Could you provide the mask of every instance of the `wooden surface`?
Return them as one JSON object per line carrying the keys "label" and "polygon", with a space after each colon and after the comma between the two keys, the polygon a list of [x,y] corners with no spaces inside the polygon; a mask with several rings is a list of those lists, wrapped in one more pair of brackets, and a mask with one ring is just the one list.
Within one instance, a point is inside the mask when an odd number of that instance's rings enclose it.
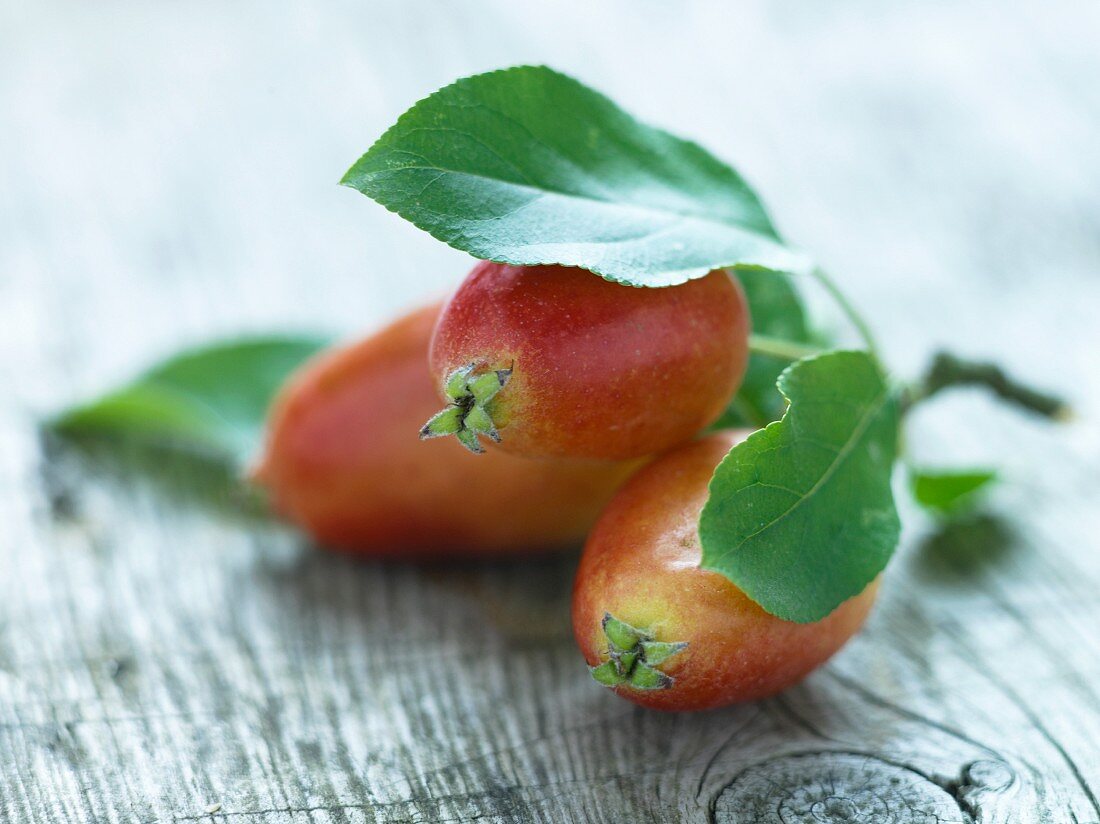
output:
{"label": "wooden surface", "polygon": [[[196,3],[43,1],[0,5],[0,820],[20,823],[208,821],[231,824],[371,821],[1100,822],[1100,438],[1097,433],[1100,272],[1100,7],[1075,0],[896,2],[789,0],[706,4],[627,0],[575,3],[454,2]],[[1073,399],[1077,421],[1055,430],[962,393],[916,417],[908,442],[918,461],[1002,466],[1005,479],[985,518],[944,533],[908,510],[904,539],[867,630],[808,682],[772,700],[692,717],[637,710],[591,683],[570,638],[567,605],[574,556],[527,563],[437,567],[353,563],[321,553],[285,530],[236,518],[230,501],[211,508],[179,493],[194,482],[185,467],[162,466],[159,484],[42,444],[34,423],[41,414],[103,389],[175,347],[246,329],[329,328],[352,334],[456,281],[469,262],[334,181],[410,102],[462,73],[539,60],[577,74],[646,119],[695,137],[736,164],[758,186],[786,234],[819,255],[871,315],[897,373],[912,376],[937,344],[998,360]]]}

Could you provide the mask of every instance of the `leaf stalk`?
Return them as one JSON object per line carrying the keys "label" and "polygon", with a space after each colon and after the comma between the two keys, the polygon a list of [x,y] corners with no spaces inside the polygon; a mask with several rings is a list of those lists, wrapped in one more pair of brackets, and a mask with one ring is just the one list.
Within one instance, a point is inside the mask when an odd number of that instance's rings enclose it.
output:
{"label": "leaf stalk", "polygon": [[946,389],[959,386],[976,386],[988,389],[1001,399],[1013,405],[1052,420],[1065,420],[1071,417],[1072,410],[1062,398],[1026,385],[1009,376],[1003,369],[994,363],[967,360],[946,352],[939,352],[934,357],[922,381],[906,393],[903,399],[903,411],[907,411],[918,403],[926,400]]}
{"label": "leaf stalk", "polygon": [[867,321],[827,273],[820,266],[814,266],[810,273],[822,286],[842,311],[863,340],[868,350],[876,361],[880,361],[879,352],[875,338]]}
{"label": "leaf stalk", "polygon": [[763,335],[751,334],[748,342],[749,350],[753,353],[790,361],[794,361],[820,353],[822,350],[816,347],[793,341]]}

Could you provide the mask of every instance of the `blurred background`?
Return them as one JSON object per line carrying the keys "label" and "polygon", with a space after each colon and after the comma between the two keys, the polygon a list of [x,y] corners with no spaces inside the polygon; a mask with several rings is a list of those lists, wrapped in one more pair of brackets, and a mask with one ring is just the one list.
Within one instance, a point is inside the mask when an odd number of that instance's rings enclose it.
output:
{"label": "blurred background", "polygon": [[[1087,328],[1095,309],[1100,107],[1099,10],[1079,2],[894,2],[578,3],[409,2],[395,3],[71,3],[51,1],[0,6],[0,111],[2,115],[0,301],[12,319],[0,331],[6,351],[51,346],[61,374],[22,376],[20,397],[47,408],[130,372],[150,356],[224,332],[289,327],[360,331],[400,307],[454,284],[471,262],[336,182],[345,170],[407,106],[458,76],[520,63],[546,63],[597,87],[642,119],[698,140],[748,176],[791,241],[813,251],[873,315],[899,372],[918,368],[924,354],[913,349],[948,341],[994,356],[1007,335],[1021,343],[1013,357],[1022,371],[1038,377],[1050,369],[1052,329]],[[1058,346],[1057,367],[1080,375],[1092,354]],[[1073,285],[1075,300],[1050,302],[1051,283]],[[993,288],[1001,300],[996,313],[982,311],[984,290]]]}
{"label": "blurred background", "polygon": [[[579,730],[607,719],[666,741],[695,741],[664,755],[684,771],[650,776],[630,741],[600,728],[619,775],[636,775],[635,820],[669,820],[667,807],[647,807],[655,785],[664,803],[727,783],[699,764],[742,764],[719,746],[730,726],[755,717],[745,708],[706,722],[643,719],[588,684],[568,635],[562,597],[531,593],[568,587],[569,562],[524,573],[487,568],[446,584],[408,569],[349,570],[286,538],[176,512],[169,502],[82,476],[64,491],[87,517],[79,525],[60,519],[35,427],[40,416],[105,390],[180,347],[246,331],[323,330],[350,337],[457,283],[472,262],[336,181],[412,102],[460,76],[521,63],[546,63],[602,91],[641,119],[702,143],[752,182],[787,238],[816,255],[870,318],[896,374],[913,378],[938,346],[1000,362],[1022,378],[1067,396],[1078,414],[1066,427],[1043,426],[974,395],[951,396],[914,420],[909,446],[927,464],[995,464],[1006,475],[996,505],[1028,519],[1012,528],[1036,549],[973,589],[935,579],[919,561],[927,525],[911,517],[889,593],[867,631],[845,654],[837,672],[890,689],[901,707],[921,706],[991,745],[1005,728],[1014,754],[1051,750],[1056,776],[1034,771],[1082,822],[1097,820],[1081,787],[1100,782],[1099,722],[1068,712],[1091,699],[1058,686],[1100,677],[1097,534],[1100,258],[1100,5],[1070,0],[751,0],[667,3],[654,0],[518,3],[506,0],[215,2],[0,0],[0,698],[0,809],[29,821],[126,820],[127,810],[202,818],[205,802],[228,799],[260,820],[298,820],[319,797],[345,804],[340,815],[365,817],[362,786],[398,820],[433,820],[441,806],[399,806],[463,791],[466,772],[432,773],[482,750],[487,728],[531,757],[494,755],[486,774],[520,787],[564,771],[579,795],[570,814],[597,821],[606,761],[588,762]],[[361,643],[382,628],[392,644],[445,652],[446,670],[418,662],[414,683],[443,695],[450,717],[473,718],[495,706],[504,719],[472,730],[415,715],[387,680],[393,661]],[[967,648],[991,667],[1026,666],[1038,713],[1061,711],[1041,736],[1017,707],[955,695],[942,685],[967,683],[965,655],[944,650],[972,628]],[[143,663],[178,637],[187,637],[175,691],[151,702],[168,722],[143,717],[110,739],[96,720],[133,717],[134,701],[148,698]],[[920,737],[898,720],[851,735],[886,758]],[[482,608],[541,624],[535,640],[494,625],[483,638],[462,634]],[[1022,638],[1041,648],[1051,638],[1073,639],[1062,670],[1021,653]],[[424,602],[448,621],[438,637],[402,636]],[[573,793],[550,790],[515,802],[552,820]],[[502,689],[516,666],[542,687],[501,710]],[[791,698],[811,715],[836,698],[822,679]],[[222,667],[236,668],[223,705],[195,697]],[[294,663],[319,638],[343,650],[336,663]],[[970,629],[938,624],[945,611],[976,608],[987,609]],[[234,752],[227,740],[262,728],[266,744]],[[809,288],[820,322],[844,330],[833,308]],[[237,772],[203,774],[199,764],[231,756]],[[1033,624],[1011,620],[1008,606],[1045,611]],[[343,743],[305,745],[327,723]],[[53,792],[24,783],[33,768],[57,783]],[[908,660],[896,650],[918,634],[924,646]],[[1055,600],[1078,611],[1047,626]],[[410,789],[410,769],[440,780]],[[252,647],[249,634],[271,631],[268,648]],[[143,617],[156,603],[176,618]],[[514,656],[487,665],[484,649]],[[1049,743],[1056,736],[1078,779]],[[248,718],[229,723],[238,701]]]}

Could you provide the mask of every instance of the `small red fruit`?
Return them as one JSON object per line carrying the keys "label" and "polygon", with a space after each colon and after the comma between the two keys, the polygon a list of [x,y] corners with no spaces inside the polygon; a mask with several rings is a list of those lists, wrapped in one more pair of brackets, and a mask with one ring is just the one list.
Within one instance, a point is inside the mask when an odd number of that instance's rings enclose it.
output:
{"label": "small red fruit", "polygon": [[270,490],[276,508],[323,544],[371,556],[490,554],[542,550],[581,541],[605,503],[638,464],[579,461],[532,461],[500,453],[475,458],[455,442],[420,443],[412,426],[439,405],[427,368],[428,343],[441,306],[437,303],[419,309],[357,343],[329,351],[302,368],[281,391],[270,415],[266,451],[255,477]]}
{"label": "small red fruit", "polygon": [[793,623],[768,614],[722,574],[702,568],[698,524],[713,470],[730,449],[749,433],[725,431],[678,448],[644,468],[616,494],[590,535],[576,577],[573,598],[574,635],[596,679],[637,704],[664,710],[700,710],[768,696],[793,685],[836,652],[859,628],[874,602],[877,581],[817,623]]}
{"label": "small red fruit", "polygon": [[672,288],[637,288],[608,281],[582,269],[559,266],[520,267],[484,261],[476,266],[444,308],[431,342],[431,372],[448,406],[423,428],[422,437],[455,434],[471,451],[481,451],[479,436],[485,435],[511,453],[531,457],[571,457],[625,459],[662,451],[688,439],[719,417],[739,384],[746,366],[749,319],[744,293],[734,279],[722,270]]}

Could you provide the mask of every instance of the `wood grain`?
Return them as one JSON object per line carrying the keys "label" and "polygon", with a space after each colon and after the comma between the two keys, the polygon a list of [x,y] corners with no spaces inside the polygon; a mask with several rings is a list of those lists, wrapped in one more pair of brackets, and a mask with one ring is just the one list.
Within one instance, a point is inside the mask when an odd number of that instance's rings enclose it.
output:
{"label": "wood grain", "polygon": [[[1077,2],[769,2],[438,3],[181,4],[47,1],[0,6],[0,720],[0,820],[15,822],[444,822],[449,821],[1100,822],[1100,435],[1097,430],[1100,272],[1100,10]],[[984,516],[945,530],[906,510],[907,531],[868,629],[822,671],[778,698],[692,717],[640,711],[591,684],[570,638],[567,607],[574,556],[519,563],[434,566],[358,563],[321,553],[284,528],[240,517],[235,504],[184,465],[162,464],[155,477],[42,441],[35,424],[42,414],[104,388],[178,346],[245,329],[331,328],[351,334],[454,282],[469,263],[334,181],[408,103],[462,73],[538,60],[581,76],[648,120],[699,138],[754,180],[787,234],[819,255],[874,318],[889,361],[911,377],[938,344],[992,358],[1072,399],[1077,420],[1053,429],[961,392],[917,415],[908,438],[917,462],[998,466],[1006,477]]]}

